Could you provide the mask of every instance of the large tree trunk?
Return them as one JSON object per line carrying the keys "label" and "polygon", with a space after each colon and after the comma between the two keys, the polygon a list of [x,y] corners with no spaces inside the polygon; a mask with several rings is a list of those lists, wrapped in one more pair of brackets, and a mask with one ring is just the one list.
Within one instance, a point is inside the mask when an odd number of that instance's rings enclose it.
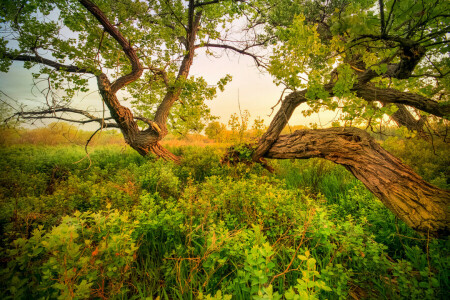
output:
{"label": "large tree trunk", "polygon": [[[442,190],[426,182],[409,167],[385,150],[372,138],[365,131],[354,128],[334,128],[318,130],[309,130],[297,131],[292,135],[279,136],[295,109],[301,104],[306,102],[306,90],[293,92],[286,97],[265,134],[261,137],[252,157],[254,161],[261,162],[262,157],[280,159],[303,159],[315,157],[321,157],[339,164],[343,165],[388,207],[395,215],[411,227],[421,233],[438,235],[442,234],[447,235],[450,229],[449,212],[450,192]],[[360,84],[355,86],[359,95],[368,101],[378,101],[382,98],[385,103],[408,104],[414,104],[420,101],[425,111],[435,112],[438,116],[447,114],[450,106],[442,106],[438,107],[438,103],[430,99],[423,100],[413,94],[397,91],[393,89],[378,89],[369,85]],[[327,92],[332,92],[332,84],[328,84],[323,87]]]}
{"label": "large tree trunk", "polygon": [[279,137],[264,156],[268,158],[281,159],[302,159],[316,157],[324,158],[344,166],[387,206],[392,212],[409,226],[422,233],[438,235],[442,234],[447,235],[450,228],[449,213],[450,191],[442,190],[426,182],[409,167],[385,150],[371,137],[365,131],[354,128],[330,128],[319,130],[305,130],[297,131],[292,134]]}
{"label": "large tree trunk", "polygon": [[[180,158],[170,152],[158,143],[169,133],[166,125],[169,112],[175,101],[178,100],[182,90],[182,83],[188,76],[193,60],[195,52],[195,42],[198,30],[199,30],[202,11],[195,12],[195,5],[194,0],[189,1],[188,27],[185,46],[186,52],[181,63],[175,83],[171,86],[167,85],[167,93],[155,112],[154,121],[141,117],[134,117],[131,110],[121,104],[117,97],[117,91],[141,77],[143,69],[136,51],[132,45],[112,23],[108,19],[104,12],[90,0],[79,0],[82,5],[95,16],[106,32],[110,34],[122,48],[129,60],[131,65],[131,72],[120,77],[112,83],[104,73],[97,76],[98,87],[103,100],[121,131],[127,143],[140,154],[146,156],[149,152],[167,160],[172,160],[178,163]],[[150,126],[144,130],[139,129],[136,119],[143,121]],[[159,70],[167,77],[165,70]]]}

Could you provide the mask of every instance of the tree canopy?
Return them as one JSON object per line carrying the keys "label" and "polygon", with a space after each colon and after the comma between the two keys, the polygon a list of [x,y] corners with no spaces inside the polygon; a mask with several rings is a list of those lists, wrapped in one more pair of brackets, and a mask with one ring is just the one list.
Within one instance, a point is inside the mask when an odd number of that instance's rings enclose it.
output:
{"label": "tree canopy", "polygon": [[[14,61],[24,61],[24,67],[42,66],[34,76],[48,81],[48,86],[44,91],[48,105],[40,110],[16,112],[16,116],[24,118],[48,118],[71,119],[78,123],[97,122],[102,127],[119,128],[128,144],[143,155],[152,152],[166,159],[179,160],[158,143],[170,131],[202,130],[205,122],[212,119],[204,101],[214,97],[218,89],[222,89],[231,78],[225,74],[215,87],[209,86],[203,78],[188,75],[198,48],[207,48],[208,53],[220,48],[252,57],[257,65],[268,70],[277,84],[283,85],[289,94],[280,98],[280,106],[268,129],[259,140],[253,151],[253,161],[261,162],[263,157],[280,158],[323,157],[345,166],[388,206],[411,226],[421,231],[448,231],[448,203],[450,194],[426,183],[410,169],[380,147],[360,129],[335,129],[298,132],[286,137],[278,137],[295,110],[302,102],[310,105],[303,111],[305,115],[322,110],[339,110],[342,126],[363,125],[370,129],[389,118],[408,129],[423,132],[425,127],[433,134],[446,138],[450,106],[448,97],[450,61],[449,55],[449,2],[445,1],[389,0],[188,0],[141,1],[137,0],[75,0],[69,1],[3,1],[0,13],[3,34],[0,43],[0,69],[5,73]],[[96,78],[100,95],[111,115],[106,118],[70,106],[73,96],[88,89],[88,78]],[[244,30],[236,35],[231,26],[235,19],[246,23]],[[131,98],[131,108],[126,106],[125,97]],[[271,55],[258,55],[263,48]]]}

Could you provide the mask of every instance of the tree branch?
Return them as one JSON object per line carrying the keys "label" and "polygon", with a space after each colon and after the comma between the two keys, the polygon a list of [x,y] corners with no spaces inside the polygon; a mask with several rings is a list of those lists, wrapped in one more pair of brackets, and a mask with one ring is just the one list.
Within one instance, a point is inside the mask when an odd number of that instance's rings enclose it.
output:
{"label": "tree branch", "polygon": [[384,4],[383,0],[379,0],[379,7],[380,15],[381,35],[384,36],[386,35],[386,28],[384,12]]}
{"label": "tree branch", "polygon": [[[111,128],[118,128],[118,125],[115,123],[105,123],[105,120],[112,120],[112,117],[106,118],[98,118],[88,112],[83,110],[65,107],[61,107],[57,108],[52,108],[39,111],[25,111],[17,112],[7,119],[18,117],[24,119],[56,119],[69,122],[84,124],[95,122],[99,123],[101,126]],[[69,118],[65,118],[61,116],[65,113],[76,114],[81,115],[89,119],[86,120],[80,120]],[[61,113],[61,115],[57,117],[56,113]]]}
{"label": "tree branch", "polygon": [[259,58],[256,55],[246,51],[249,47],[242,49],[237,48],[233,46],[224,44],[206,43],[204,44],[195,46],[196,48],[207,47],[218,48],[231,50],[244,55],[250,56],[255,62],[258,67],[262,66],[262,65]]}
{"label": "tree branch", "polygon": [[388,17],[385,24],[386,24],[385,31],[385,33],[389,33],[388,32],[391,26],[391,19],[394,9],[395,3],[396,5],[396,0],[394,0],[391,6],[391,9],[390,9]]}
{"label": "tree branch", "polygon": [[89,0],[78,0],[100,23],[103,27],[105,31],[109,33],[119,44],[122,48],[125,54],[128,58],[131,64],[132,68],[130,73],[120,77],[116,81],[111,84],[111,90],[114,94],[116,92],[126,85],[134,81],[140,77],[143,71],[143,68],[136,53],[135,49],[131,46],[129,42],[119,31],[108,19],[105,14],[101,11],[99,7]]}
{"label": "tree branch", "polygon": [[171,87],[158,107],[156,111],[154,120],[159,126],[163,135],[168,132],[167,126],[166,124],[170,109],[181,93],[183,82],[187,77],[194,58],[195,50],[195,41],[199,27],[202,15],[202,11],[199,11],[194,14],[193,6],[194,2],[191,0],[189,3],[190,6],[188,10],[188,18],[191,22],[188,26],[187,39],[186,43],[187,47],[187,52],[184,56],[176,79],[173,87]]}
{"label": "tree branch", "polygon": [[10,53],[4,53],[2,56],[15,61],[32,62],[43,64],[53,68],[59,71],[64,71],[74,73],[88,73],[93,74],[94,72],[84,68],[80,68],[76,66],[70,65],[66,65],[47,59],[40,56],[22,55],[14,55]]}
{"label": "tree branch", "polygon": [[[210,0],[212,1],[199,2],[194,5],[194,7],[198,7],[214,4],[221,2],[221,0]],[[236,2],[245,2],[245,0],[233,0]]]}
{"label": "tree branch", "polygon": [[265,157],[275,159],[303,159],[315,157],[324,158],[344,166],[390,209],[395,215],[401,219],[409,226],[422,233],[448,234],[450,230],[449,212],[450,196],[450,191],[442,190],[426,182],[409,167],[385,150],[365,131],[355,128],[330,128],[318,130],[305,130],[297,131],[290,135],[280,136],[267,152]]}
{"label": "tree branch", "polygon": [[284,128],[292,115],[295,109],[301,104],[307,101],[306,97],[305,97],[307,90],[293,92],[285,97],[280,108],[277,113],[274,117],[265,133],[264,133],[260,139],[256,149],[254,150],[252,158],[255,161],[260,161],[264,154],[269,150],[272,145],[278,138],[281,132]]}
{"label": "tree branch", "polygon": [[420,110],[434,115],[440,117],[446,117],[450,116],[450,104],[443,104],[415,93],[404,92],[390,88],[378,88],[371,84],[367,84],[361,86],[357,85],[352,89],[356,91],[357,96],[367,101],[380,101],[388,103],[393,103],[402,104],[416,108]]}

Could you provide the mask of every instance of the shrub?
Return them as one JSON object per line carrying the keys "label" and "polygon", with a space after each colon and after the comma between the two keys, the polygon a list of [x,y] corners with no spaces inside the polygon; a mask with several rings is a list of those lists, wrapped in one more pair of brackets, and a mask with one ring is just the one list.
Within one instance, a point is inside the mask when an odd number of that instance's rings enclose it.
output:
{"label": "shrub", "polygon": [[86,299],[92,296],[102,298],[125,294],[128,289],[126,282],[131,273],[131,266],[138,248],[133,233],[137,223],[130,220],[127,213],[116,211],[87,212],[83,213],[77,212],[71,217],[64,217],[60,225],[54,227],[47,233],[43,231],[41,227],[34,230],[32,236],[28,239],[18,239],[13,242],[10,248],[5,250],[5,256],[8,260],[7,267],[1,271],[3,286],[2,291],[3,297],[22,298]]}

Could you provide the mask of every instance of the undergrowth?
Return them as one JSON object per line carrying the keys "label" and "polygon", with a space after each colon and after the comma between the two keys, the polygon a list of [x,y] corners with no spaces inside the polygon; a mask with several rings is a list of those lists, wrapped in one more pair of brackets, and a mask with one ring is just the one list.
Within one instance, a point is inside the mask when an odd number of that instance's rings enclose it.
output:
{"label": "undergrowth", "polygon": [[[15,146],[0,149],[0,163],[1,299],[8,299],[235,299],[445,299],[449,288],[449,242],[417,235],[387,209],[358,181],[342,167],[317,159],[301,161],[272,161],[273,175],[258,165],[220,166],[219,161],[224,151],[213,147],[200,148],[186,147],[171,150],[183,157],[181,164],[177,165],[152,158],[143,158],[130,150],[117,147],[98,147],[87,159],[80,148]],[[439,183],[445,168],[435,162],[427,168],[427,175]]]}

